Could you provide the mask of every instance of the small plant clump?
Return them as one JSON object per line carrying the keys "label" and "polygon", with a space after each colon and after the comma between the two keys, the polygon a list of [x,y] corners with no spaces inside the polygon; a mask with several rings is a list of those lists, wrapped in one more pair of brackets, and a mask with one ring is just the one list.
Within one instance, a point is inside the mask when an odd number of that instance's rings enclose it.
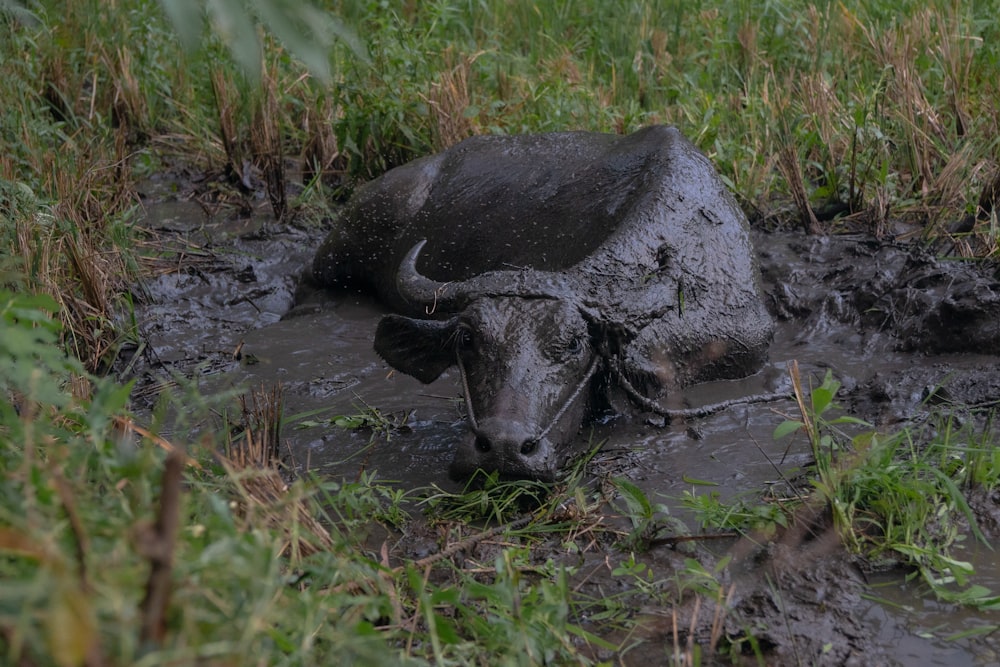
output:
{"label": "small plant clump", "polygon": [[[970,584],[973,566],[959,557],[967,533],[987,545],[963,492],[977,485],[992,491],[996,481],[976,474],[983,469],[983,459],[995,456],[989,423],[978,433],[973,423],[956,429],[953,415],[937,413],[924,423],[881,435],[867,424],[846,414],[830,418],[839,384],[829,371],[821,384],[811,391],[808,405],[799,390],[802,420],[788,420],[776,429],[776,438],[802,429],[807,435],[816,463],[816,478],[812,481],[817,499],[830,505],[834,525],[849,547],[875,560],[891,558],[917,573],[939,599],[987,609],[1000,609],[1000,597],[980,585]],[[852,436],[841,429],[845,426],[859,427],[864,430]]]}
{"label": "small plant clump", "polygon": [[757,539],[770,537],[820,513],[829,512],[828,528],[840,543],[880,568],[891,564],[919,577],[938,599],[991,611],[1000,608],[1000,596],[973,581],[974,567],[960,557],[968,535],[988,546],[966,497],[971,489],[991,491],[998,485],[993,464],[997,449],[993,442],[992,418],[977,429],[973,421],[957,428],[954,416],[944,412],[933,413],[926,421],[883,434],[862,420],[838,412],[834,399],[840,386],[829,371],[821,383],[806,393],[793,366],[793,376],[801,417],[787,419],[774,430],[776,440],[800,432],[805,433],[815,461],[806,489],[796,496],[761,504],[742,499],[726,505],[714,494],[685,493],[684,502],[706,526],[731,527]]}

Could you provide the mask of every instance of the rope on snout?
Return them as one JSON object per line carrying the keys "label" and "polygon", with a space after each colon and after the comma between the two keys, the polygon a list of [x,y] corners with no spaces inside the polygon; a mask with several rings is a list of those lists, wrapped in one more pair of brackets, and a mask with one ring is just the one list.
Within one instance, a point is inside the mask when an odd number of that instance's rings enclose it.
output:
{"label": "rope on snout", "polygon": [[545,429],[532,440],[537,443],[542,440],[561,419],[587,385],[595,373],[602,358],[600,354],[595,354],[591,361],[585,374],[572,393],[564,403]]}
{"label": "rope on snout", "polygon": [[465,368],[460,355],[456,353],[456,364],[459,370],[462,386],[463,394],[466,406],[467,417],[471,431],[478,437],[480,433],[473,408],[467,375]]}
{"label": "rope on snout", "polygon": [[[615,379],[635,403],[645,410],[664,417],[668,421],[703,418],[735,406],[765,403],[794,398],[793,392],[776,392],[764,394],[755,394],[692,408],[682,409],[666,409],[637,390],[616,364],[609,360],[607,365]],[[596,354],[591,361],[585,374],[544,430],[529,440],[534,443],[541,441],[557,424],[576,400],[594,375],[605,356]],[[470,429],[476,436],[481,435],[473,408],[467,373],[460,355],[456,354],[456,363],[459,370]]]}
{"label": "rope on snout", "polygon": [[[591,361],[585,374],[572,393],[563,404],[545,429],[540,433],[528,441],[536,444],[545,437],[565,414],[569,408],[575,401],[594,375],[602,359],[601,355],[595,355]],[[470,394],[467,374],[460,354],[456,354],[456,364],[459,370],[470,429],[477,436],[481,435],[475,416]]]}
{"label": "rope on snout", "polygon": [[637,390],[625,376],[623,372],[612,363],[608,364],[616,380],[634,402],[644,409],[667,419],[668,423],[676,419],[694,419],[706,417],[734,406],[773,402],[779,400],[794,398],[794,394],[790,392],[777,392],[765,394],[756,394],[706,405],[695,408],[681,409],[670,409],[664,408]]}

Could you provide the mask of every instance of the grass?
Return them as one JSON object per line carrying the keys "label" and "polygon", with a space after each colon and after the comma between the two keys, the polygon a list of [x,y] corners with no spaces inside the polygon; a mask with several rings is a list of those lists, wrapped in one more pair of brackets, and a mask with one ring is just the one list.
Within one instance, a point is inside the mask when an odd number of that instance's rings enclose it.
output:
{"label": "grass", "polygon": [[[217,216],[261,214],[258,199],[279,219],[316,219],[360,181],[475,134],[572,130],[628,132],[651,123],[675,124],[709,155],[755,225],[950,237],[964,257],[998,257],[1000,39],[993,6],[950,2],[609,2],[543,3],[514,0],[336,3],[341,21],[357,35],[310,52],[285,28],[265,34],[256,47],[225,40],[222,28],[184,38],[196,48],[183,50],[159,3],[150,0],[38,2],[0,12],[0,270],[0,661],[13,664],[470,664],[591,664],[629,648],[635,607],[645,601],[673,611],[673,663],[697,663],[702,651],[758,654],[753,637],[724,638],[714,630],[703,648],[678,629],[677,605],[693,599],[721,620],[727,594],[720,571],[690,559],[668,578],[647,567],[642,552],[681,533],[668,508],[623,479],[589,487],[578,472],[556,489],[486,480],[458,495],[428,489],[421,503],[438,519],[440,560],[401,562],[367,542],[375,526],[408,527],[414,499],[367,476],[353,483],[282,477],[275,431],[282,405],[276,389],[245,396],[238,411],[229,399],[165,392],[151,425],[128,420],[128,388],[105,376],[123,346],[140,342],[132,309],[154,235],[141,228],[141,181],[160,171],[193,167],[210,175],[204,196]],[[804,432],[818,464],[806,497],[724,505],[710,494],[686,497],[706,528],[766,536],[795,527],[803,507],[826,506],[843,541],[868,558],[903,563],[940,599],[991,609],[997,604],[961,559],[962,538],[976,535],[963,491],[997,486],[1000,467],[989,427],[975,432],[947,418],[887,435],[833,415],[833,378],[800,395],[801,413],[776,435]],[[572,559],[614,544],[612,573],[628,585],[613,596],[588,592]],[[384,415],[343,416],[339,425],[391,433]],[[567,562],[535,562],[531,547],[556,539]]]}
{"label": "grass", "polygon": [[759,506],[739,501],[727,507],[711,496],[686,495],[685,501],[708,525],[736,527],[759,540],[802,521],[802,517],[821,508],[830,511],[829,527],[846,547],[878,567],[895,565],[920,578],[938,599],[988,610],[1000,609],[1000,596],[970,581],[975,573],[971,564],[961,559],[961,552],[970,538],[988,545],[963,492],[975,488],[993,490],[997,484],[992,416],[985,423],[969,420],[959,426],[951,412],[938,412],[922,423],[884,434],[862,421],[840,412],[834,400],[840,385],[829,371],[821,384],[806,392],[794,370],[793,374],[800,411],[800,419],[789,419],[776,427],[775,438],[784,438],[801,431],[808,441],[816,464],[809,478],[810,489],[783,502]]}
{"label": "grass", "polygon": [[[116,350],[114,326],[85,327],[89,316],[114,320],[122,291],[137,196],[136,180],[179,160],[222,172],[226,202],[250,212],[255,192],[265,193],[277,218],[309,214],[308,198],[289,201],[289,189],[331,186],[343,193],[361,180],[477,133],[585,129],[625,133],[651,123],[675,124],[712,158],[754,221],[770,225],[789,221],[817,232],[850,229],[955,235],[959,252],[969,256],[996,254],[998,233],[994,209],[1000,174],[996,160],[998,32],[990,9],[947,2],[896,4],[745,1],[734,3],[635,3],[627,0],[567,6],[518,1],[400,3],[350,2],[339,5],[340,19],[356,37],[330,42],[326,67],[317,67],[315,53],[290,36],[302,10],[276,32],[286,39],[231,44],[240,67],[217,35],[193,51],[182,51],[157,2],[133,0],[110,12],[98,11],[93,0],[74,0],[68,4],[32,3],[29,14],[3,14],[12,39],[5,41],[2,92],[11,103],[0,120],[0,179],[28,187],[62,224],[52,243],[49,294],[77,292],[87,315],[63,311],[87,367],[97,370]],[[321,76],[310,76],[285,44],[298,48]],[[327,29],[313,44],[326,44],[333,32]],[[76,245],[61,242],[70,229]]]}
{"label": "grass", "polygon": [[[6,660],[45,664],[157,664],[207,661],[311,664],[337,659],[366,664],[594,664],[597,656],[630,650],[632,633],[651,620],[636,616],[637,607],[670,610],[674,664],[697,664],[703,655],[760,654],[752,634],[732,636],[723,633],[731,588],[724,584],[727,558],[710,567],[686,553],[687,530],[671,522],[669,505],[653,502],[628,480],[588,480],[585,456],[556,487],[487,478],[457,494],[429,488],[419,501],[438,540],[438,553],[417,560],[401,560],[388,543],[372,548],[369,538],[376,523],[391,531],[414,526],[407,506],[415,500],[366,476],[352,484],[306,477],[289,482],[277,464],[284,455],[275,436],[282,416],[280,391],[261,389],[241,397],[239,410],[199,403],[188,394],[177,397],[187,411],[229,413],[215,432],[231,435],[218,443],[197,413],[190,417],[204,435],[167,440],[122,418],[130,389],[88,374],[79,362],[61,352],[54,300],[8,293],[0,294],[3,355],[15,363],[3,366],[0,456],[6,476],[0,497],[0,645]],[[996,608],[995,594],[974,582],[974,574],[959,554],[971,518],[961,489],[996,484],[995,450],[987,436],[943,421],[884,435],[835,413],[836,382],[829,377],[809,392],[800,389],[801,418],[778,427],[778,438],[803,430],[817,459],[812,493],[788,500],[774,524],[794,529],[816,507],[829,507],[839,540],[873,561],[889,559],[915,572],[939,599],[986,609]],[[731,512],[706,502],[706,531],[736,528],[760,540],[767,511]],[[613,595],[596,594],[587,587],[584,556],[597,550],[624,588]],[[678,550],[679,567],[667,572],[644,557],[645,550],[667,544]],[[364,414],[342,423],[390,436],[384,422]],[[699,619],[713,628],[703,644],[694,640]]]}

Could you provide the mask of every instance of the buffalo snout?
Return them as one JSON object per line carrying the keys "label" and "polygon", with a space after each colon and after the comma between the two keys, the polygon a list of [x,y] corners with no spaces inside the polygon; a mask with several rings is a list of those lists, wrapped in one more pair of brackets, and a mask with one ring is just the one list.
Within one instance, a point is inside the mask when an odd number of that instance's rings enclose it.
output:
{"label": "buffalo snout", "polygon": [[506,477],[527,478],[552,481],[559,464],[553,444],[545,437],[538,438],[537,431],[520,422],[498,418],[490,418],[481,420],[474,432],[458,446],[450,471],[451,475],[458,479],[467,478],[478,469],[501,471]]}

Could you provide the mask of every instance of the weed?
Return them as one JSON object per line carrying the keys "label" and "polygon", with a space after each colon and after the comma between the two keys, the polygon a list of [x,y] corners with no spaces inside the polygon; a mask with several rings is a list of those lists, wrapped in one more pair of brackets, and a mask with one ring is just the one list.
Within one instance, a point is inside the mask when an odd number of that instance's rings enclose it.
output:
{"label": "weed", "polygon": [[[839,384],[829,371],[821,384],[810,391],[808,404],[794,368],[793,379],[802,419],[786,421],[776,428],[775,438],[803,430],[812,448],[817,476],[813,483],[817,499],[831,508],[834,523],[846,545],[877,560],[892,557],[918,574],[939,599],[993,609],[997,602],[987,589],[969,582],[973,567],[956,556],[967,525],[977,539],[985,541],[960,487],[973,482],[990,483],[996,476],[983,472],[994,456],[994,448],[981,445],[989,432],[975,434],[970,426],[956,431],[951,416],[936,413],[922,426],[910,426],[888,436],[878,433],[862,421],[846,415],[830,416],[836,408],[834,400]],[[843,430],[844,425],[863,429],[853,436]]]}
{"label": "weed", "polygon": [[378,408],[368,405],[362,401],[356,413],[336,415],[320,420],[311,418],[321,411],[297,415],[291,419],[296,423],[296,429],[320,427],[335,427],[350,430],[370,430],[373,438],[379,437],[389,440],[392,434],[404,428],[411,414],[404,412],[393,414],[383,414]]}
{"label": "weed", "polygon": [[668,506],[662,503],[652,503],[644,492],[635,485],[625,479],[615,479],[613,483],[625,505],[625,513],[632,525],[631,531],[622,540],[621,547],[626,550],[647,550],[650,544],[658,539],[663,531],[669,529],[680,535],[688,534],[688,530],[684,523],[672,517]]}
{"label": "weed", "polygon": [[720,493],[697,494],[692,491],[685,491],[681,499],[684,506],[693,511],[703,528],[732,529],[751,532],[761,535],[774,534],[777,529],[787,527],[789,522],[788,510],[784,506],[784,501],[764,502],[755,501],[748,498],[740,498],[732,502],[726,503],[720,500]]}
{"label": "weed", "polygon": [[464,490],[458,493],[448,492],[436,486],[431,486],[422,502],[428,513],[442,520],[479,521],[484,520],[505,522],[529,509],[533,509],[549,498],[550,484],[532,480],[501,480],[498,473],[485,473],[481,471],[467,481]]}

